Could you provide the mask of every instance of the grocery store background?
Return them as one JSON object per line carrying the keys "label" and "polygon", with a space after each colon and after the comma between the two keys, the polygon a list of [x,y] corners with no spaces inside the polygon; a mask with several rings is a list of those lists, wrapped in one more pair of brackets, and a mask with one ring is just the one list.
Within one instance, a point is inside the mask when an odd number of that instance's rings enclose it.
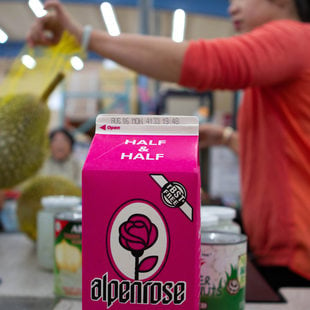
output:
{"label": "grocery store background", "polygon": [[[94,133],[95,116],[101,113],[175,114],[180,115],[197,115],[201,122],[210,121],[235,127],[239,93],[228,91],[220,91],[197,93],[191,90],[181,88],[176,85],[153,80],[124,69],[109,61],[102,59],[93,53],[89,53],[88,58],[68,75],[65,80],[54,92],[49,100],[49,106],[52,112],[49,128],[64,126],[70,129],[74,134],[78,141],[75,152],[76,156],[83,160],[87,153],[89,144]],[[234,35],[227,11],[228,0],[198,0],[194,1],[182,0],[110,0],[121,32],[132,33],[139,33],[172,37],[172,30],[174,11],[181,8],[185,14],[184,40],[204,38],[228,37]],[[231,205],[239,204],[239,182],[237,157],[226,149],[218,146],[201,155],[202,177],[203,186],[215,199],[219,198],[221,202]],[[22,56],[21,51],[25,44],[25,39],[28,31],[35,18],[35,14],[29,4],[40,1],[14,0],[0,0],[0,27],[7,35],[7,40],[0,45],[0,80],[5,77],[14,59]],[[98,0],[63,0],[66,6],[75,17],[83,24],[91,24],[94,28],[107,29],[100,8],[102,1]],[[180,27],[177,32],[181,32]]]}

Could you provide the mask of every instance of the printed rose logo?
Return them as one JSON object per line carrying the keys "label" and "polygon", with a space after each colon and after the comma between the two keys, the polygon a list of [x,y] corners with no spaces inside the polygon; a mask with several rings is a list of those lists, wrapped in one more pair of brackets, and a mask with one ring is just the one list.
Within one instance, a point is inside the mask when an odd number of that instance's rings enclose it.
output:
{"label": "printed rose logo", "polygon": [[131,200],[125,202],[116,209],[109,222],[106,237],[106,246],[108,257],[112,267],[120,278],[141,281],[149,281],[155,279],[163,269],[167,261],[170,250],[170,239],[169,228],[163,215],[159,209],[155,205],[148,201],[139,199]]}
{"label": "printed rose logo", "polygon": [[127,250],[131,252],[134,257],[135,261],[135,280],[139,280],[139,273],[143,273],[151,271],[157,263],[159,257],[155,256],[149,256],[145,258],[139,263],[139,259],[143,254],[145,250],[151,248],[156,242],[158,238],[158,230],[156,226],[152,223],[148,217],[142,214],[135,214],[130,216],[126,222],[123,222],[119,228],[119,242],[122,247]]}

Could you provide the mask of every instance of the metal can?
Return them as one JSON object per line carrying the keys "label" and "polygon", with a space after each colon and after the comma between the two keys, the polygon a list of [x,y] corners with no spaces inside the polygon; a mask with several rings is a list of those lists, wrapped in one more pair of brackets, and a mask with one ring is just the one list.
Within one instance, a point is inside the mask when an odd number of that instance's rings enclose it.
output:
{"label": "metal can", "polygon": [[217,310],[227,309],[232,310],[243,310],[245,306],[246,267],[247,255],[247,239],[246,235],[213,231],[215,232],[204,232],[201,236],[201,271],[200,282],[201,286],[200,303],[200,309]]}
{"label": "metal can", "polygon": [[82,293],[82,214],[81,210],[71,210],[73,211],[57,214],[55,217],[55,242],[54,255],[55,259],[54,270],[54,289],[55,295],[63,297],[71,297],[80,298]]}

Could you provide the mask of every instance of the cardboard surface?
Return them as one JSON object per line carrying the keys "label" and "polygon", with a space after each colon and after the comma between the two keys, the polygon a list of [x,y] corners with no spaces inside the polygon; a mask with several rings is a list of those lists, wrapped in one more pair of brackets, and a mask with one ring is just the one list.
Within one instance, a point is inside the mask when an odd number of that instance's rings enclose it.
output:
{"label": "cardboard surface", "polygon": [[249,259],[247,262],[247,274],[246,297],[246,301],[251,303],[256,302],[254,303],[260,302],[281,303],[285,303],[286,301],[282,295],[278,292],[274,291],[258,271]]}
{"label": "cardboard surface", "polygon": [[199,302],[200,244],[200,173],[198,155],[198,121],[195,117],[105,116],[97,117],[97,130],[84,166],[82,182],[83,200],[83,309],[162,309],[165,305],[171,309],[189,310],[198,307]]}

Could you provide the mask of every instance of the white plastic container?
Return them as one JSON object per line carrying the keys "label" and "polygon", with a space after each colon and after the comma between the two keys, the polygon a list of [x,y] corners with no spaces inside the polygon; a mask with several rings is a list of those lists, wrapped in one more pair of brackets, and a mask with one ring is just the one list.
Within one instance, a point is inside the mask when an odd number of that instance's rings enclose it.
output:
{"label": "white plastic container", "polygon": [[202,206],[201,209],[201,218],[206,218],[206,219],[211,216],[217,216],[219,221],[215,228],[214,226],[214,231],[225,232],[237,233],[240,234],[241,230],[240,226],[236,223],[235,224],[234,220],[236,217],[236,209],[230,208],[232,207],[220,206]]}
{"label": "white plastic container", "polygon": [[61,212],[69,211],[73,209],[81,209],[81,198],[74,196],[46,196],[41,199],[41,202],[44,208],[38,213],[37,220],[37,256],[39,265],[44,268],[48,269],[52,271],[54,266],[54,219],[55,215]]}
{"label": "white plastic container", "polygon": [[219,223],[219,219],[218,216],[210,214],[210,215],[205,213],[207,212],[202,212],[201,215],[201,232],[213,231],[216,230],[217,227]]}

